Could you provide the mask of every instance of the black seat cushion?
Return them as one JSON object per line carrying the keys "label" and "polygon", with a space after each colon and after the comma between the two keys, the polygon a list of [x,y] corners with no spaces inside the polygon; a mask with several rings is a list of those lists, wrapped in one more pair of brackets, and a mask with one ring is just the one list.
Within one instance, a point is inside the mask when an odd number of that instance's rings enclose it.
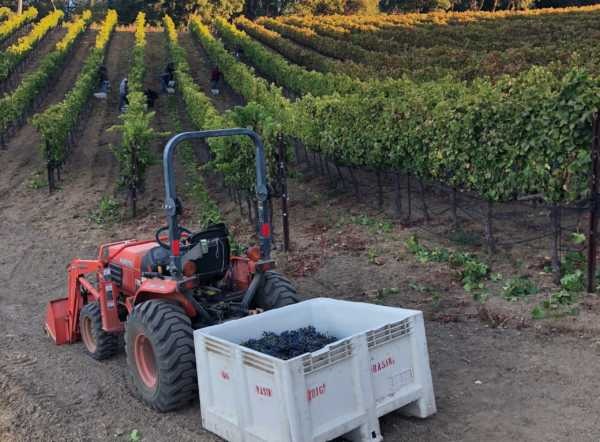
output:
{"label": "black seat cushion", "polygon": [[[208,226],[204,231],[192,235],[190,240],[195,245],[194,249],[198,250],[203,248],[201,242],[204,241],[206,246],[205,253],[200,256],[192,250],[189,257],[196,263],[197,273],[200,279],[201,283],[206,284],[221,280],[225,275],[229,267],[230,255],[230,246],[228,238],[228,231],[225,225],[221,223]],[[184,255],[184,262],[186,258]]]}
{"label": "black seat cushion", "polygon": [[160,246],[156,246],[148,251],[148,253],[143,257],[142,262],[142,272],[159,272],[159,265],[162,269],[162,273],[166,272],[167,266],[169,264],[170,256],[169,250],[166,249]]}

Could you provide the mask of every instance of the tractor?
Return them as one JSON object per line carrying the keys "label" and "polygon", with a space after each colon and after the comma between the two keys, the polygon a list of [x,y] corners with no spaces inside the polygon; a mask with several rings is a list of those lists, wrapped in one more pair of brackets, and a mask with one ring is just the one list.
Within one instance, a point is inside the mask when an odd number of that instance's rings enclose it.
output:
{"label": "tractor", "polygon": [[[264,148],[260,137],[253,131],[243,128],[180,133],[169,140],[163,152],[163,168],[166,194],[165,207],[168,224],[157,230],[154,239],[142,240],[133,239],[100,245],[97,259],[89,260],[76,259],[69,263],[67,297],[51,301],[46,312],[45,331],[58,345],[75,343],[81,339],[88,354],[97,361],[109,358],[119,350],[124,339],[129,381],[136,395],[152,408],[164,412],[176,409],[197,397],[197,385],[193,335],[195,329],[295,303],[301,301],[290,281],[272,269],[276,266],[270,256],[271,244],[271,228]],[[258,200],[259,246],[250,247],[243,256],[231,256],[227,227],[222,224],[214,224],[199,232],[193,232],[179,225],[178,219],[182,213],[182,204],[175,192],[174,151],[181,142],[228,136],[247,136],[253,141],[256,153],[256,195]]]}

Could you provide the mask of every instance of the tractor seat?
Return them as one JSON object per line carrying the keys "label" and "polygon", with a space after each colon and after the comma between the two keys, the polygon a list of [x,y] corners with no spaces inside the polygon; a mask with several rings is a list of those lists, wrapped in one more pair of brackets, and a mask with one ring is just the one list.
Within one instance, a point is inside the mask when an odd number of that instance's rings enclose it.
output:
{"label": "tractor seat", "polygon": [[[223,278],[229,268],[230,258],[230,246],[228,237],[229,233],[225,225],[223,223],[210,225],[203,231],[193,234],[190,238],[191,242],[196,245],[182,256],[182,265],[189,261],[193,261],[197,267],[196,275],[202,284],[209,284],[218,282]],[[170,251],[160,246],[156,246],[148,251],[142,259],[142,263],[141,268],[142,272],[157,272],[165,276],[171,275],[167,270],[170,260]]]}
{"label": "tractor seat", "polygon": [[229,267],[230,259],[230,246],[228,237],[229,233],[225,225],[221,223],[209,225],[205,230],[195,234],[190,239],[195,245],[188,253],[183,256],[183,263],[188,260],[193,261],[196,265],[197,271],[196,275],[202,284],[213,284],[223,279]]}
{"label": "tractor seat", "polygon": [[142,272],[159,272],[160,267],[160,273],[164,275],[168,273],[166,269],[169,263],[170,258],[170,254],[168,250],[160,246],[156,246],[148,251],[142,259]]}

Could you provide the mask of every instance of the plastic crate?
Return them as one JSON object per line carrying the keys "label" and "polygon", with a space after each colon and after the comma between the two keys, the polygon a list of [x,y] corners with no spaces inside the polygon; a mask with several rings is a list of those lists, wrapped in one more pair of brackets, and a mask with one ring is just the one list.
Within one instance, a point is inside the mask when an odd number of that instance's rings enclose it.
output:
{"label": "plastic crate", "polygon": [[[436,412],[422,313],[418,311],[322,298],[317,298],[297,304],[194,331],[202,421],[206,429],[231,442],[261,441],[282,442],[327,441],[342,436],[353,441],[382,441],[377,417],[398,409],[407,414],[423,418]],[[277,333],[310,325],[322,332],[335,336],[340,339],[318,351],[285,361],[238,345],[251,338],[260,338],[265,330]]]}

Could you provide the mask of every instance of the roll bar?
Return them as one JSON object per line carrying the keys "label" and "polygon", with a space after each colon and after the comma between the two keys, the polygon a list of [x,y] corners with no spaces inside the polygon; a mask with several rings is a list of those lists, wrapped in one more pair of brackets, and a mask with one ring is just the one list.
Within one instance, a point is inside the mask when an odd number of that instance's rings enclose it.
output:
{"label": "roll bar", "polygon": [[261,259],[265,260],[270,259],[271,239],[271,226],[269,218],[269,205],[264,146],[261,139],[254,131],[244,128],[231,128],[233,129],[210,130],[185,132],[174,136],[167,142],[163,154],[163,169],[166,195],[164,208],[167,216],[170,248],[170,272],[177,278],[181,277],[180,232],[178,221],[178,209],[173,162],[175,149],[180,143],[190,140],[200,140],[219,137],[242,136],[248,136],[253,141],[256,151],[256,194],[258,201],[259,238],[261,254]]}

